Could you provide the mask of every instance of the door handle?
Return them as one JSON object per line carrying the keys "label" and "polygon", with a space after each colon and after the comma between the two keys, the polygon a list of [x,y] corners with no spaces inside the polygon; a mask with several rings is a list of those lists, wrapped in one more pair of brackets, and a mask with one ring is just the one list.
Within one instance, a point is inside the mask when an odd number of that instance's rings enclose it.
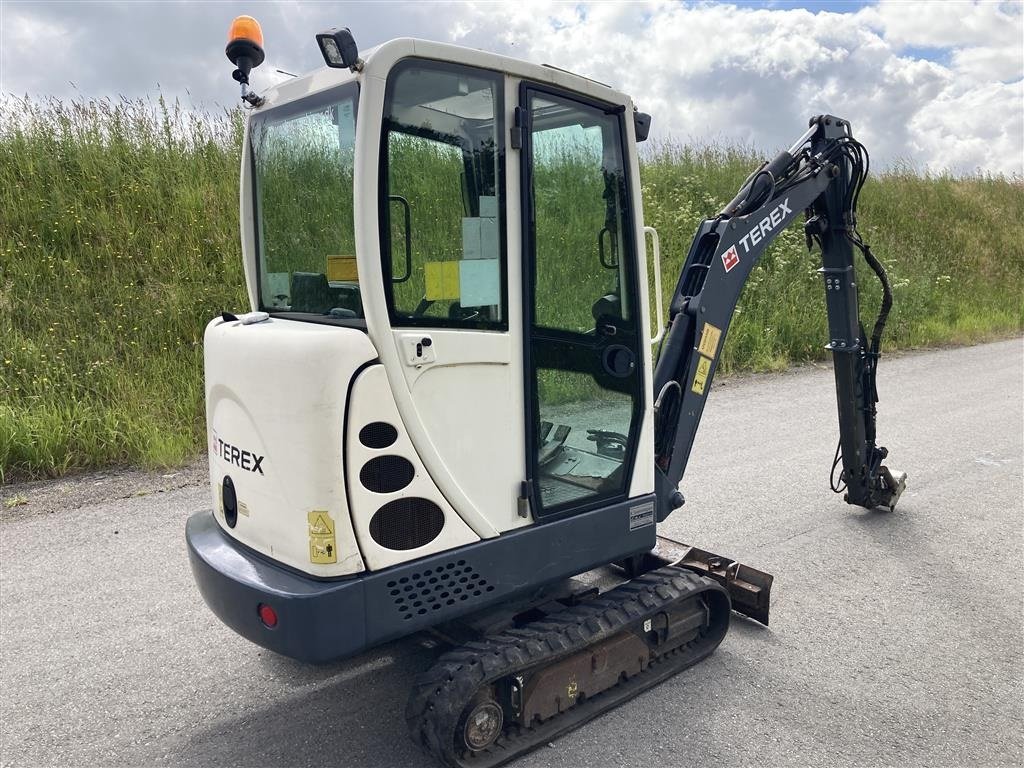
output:
{"label": "door handle", "polygon": [[397,202],[403,206],[404,220],[405,274],[399,278],[392,276],[392,282],[396,284],[406,282],[411,277],[412,267],[411,238],[411,208],[407,199],[399,195],[388,195],[389,204]]}
{"label": "door handle", "polygon": [[632,374],[636,367],[636,359],[632,350],[621,344],[608,345],[602,355],[602,365],[606,373],[617,378],[624,378]]}
{"label": "door handle", "polygon": [[424,365],[436,362],[436,353],[432,338],[429,336],[407,335],[402,340],[406,355],[406,364],[418,368]]}

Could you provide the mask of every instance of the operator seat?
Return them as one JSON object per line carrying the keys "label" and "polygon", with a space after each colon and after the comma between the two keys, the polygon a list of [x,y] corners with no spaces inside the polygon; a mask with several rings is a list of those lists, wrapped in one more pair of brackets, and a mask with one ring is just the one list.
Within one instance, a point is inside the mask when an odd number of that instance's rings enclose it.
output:
{"label": "operator seat", "polygon": [[332,304],[327,276],[322,273],[300,272],[293,272],[291,286],[291,311],[300,312],[308,312],[321,314],[330,310]]}

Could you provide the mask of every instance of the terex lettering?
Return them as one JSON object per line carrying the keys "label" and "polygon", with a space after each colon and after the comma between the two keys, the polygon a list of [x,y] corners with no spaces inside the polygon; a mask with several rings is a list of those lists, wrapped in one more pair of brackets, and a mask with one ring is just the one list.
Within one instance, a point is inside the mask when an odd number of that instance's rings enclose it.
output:
{"label": "terex lettering", "polygon": [[229,444],[214,435],[211,446],[214,454],[222,459],[247,471],[263,475],[262,463],[265,457]]}
{"label": "terex lettering", "polygon": [[783,221],[787,214],[791,214],[792,212],[788,205],[788,198],[785,198],[769,215],[764,218],[743,237],[738,242],[744,246],[744,252],[749,253],[751,245],[756,245],[770,232],[777,228]]}

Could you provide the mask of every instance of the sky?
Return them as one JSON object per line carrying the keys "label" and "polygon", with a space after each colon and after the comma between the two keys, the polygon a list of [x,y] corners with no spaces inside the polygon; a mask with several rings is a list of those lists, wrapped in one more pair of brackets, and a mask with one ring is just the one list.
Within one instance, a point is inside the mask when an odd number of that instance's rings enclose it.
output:
{"label": "sky", "polygon": [[223,51],[231,18],[244,12],[255,16],[263,27],[267,60],[251,77],[257,91],[284,78],[277,70],[302,74],[323,64],[313,35],[333,26],[349,26],[363,50],[395,37],[412,36],[489,50],[578,72],[629,93],[641,110],[654,115],[652,137],[662,141],[743,143],[767,152],[790,145],[811,115],[826,112],[848,118],[878,167],[909,166],[919,171],[1024,175],[1024,2],[956,0],[807,0],[717,3],[650,0],[641,2],[305,2],[298,0],[235,1],[31,2],[0,0],[0,92],[7,95],[68,98],[141,97],[159,92],[194,108],[234,104],[238,93]]}

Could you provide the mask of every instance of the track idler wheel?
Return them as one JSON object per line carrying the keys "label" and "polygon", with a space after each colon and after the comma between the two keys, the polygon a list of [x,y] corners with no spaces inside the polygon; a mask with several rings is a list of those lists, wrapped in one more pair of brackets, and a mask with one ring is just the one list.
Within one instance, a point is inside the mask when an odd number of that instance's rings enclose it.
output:
{"label": "track idler wheel", "polygon": [[466,707],[461,719],[460,731],[465,748],[473,752],[478,752],[486,749],[492,745],[501,734],[504,723],[504,717],[502,708],[491,696],[489,692],[482,692]]}

